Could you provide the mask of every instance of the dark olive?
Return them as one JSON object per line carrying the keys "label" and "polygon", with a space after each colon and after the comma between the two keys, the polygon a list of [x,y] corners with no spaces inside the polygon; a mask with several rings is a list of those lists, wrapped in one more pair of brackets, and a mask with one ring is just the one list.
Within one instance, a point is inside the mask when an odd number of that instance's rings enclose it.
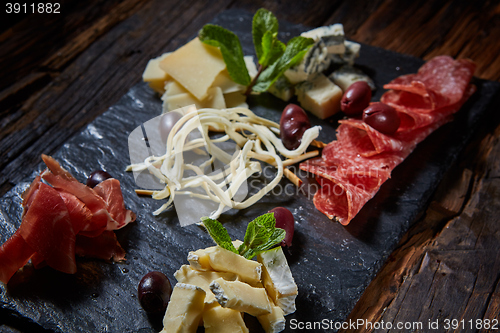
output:
{"label": "dark olive", "polygon": [[294,232],[294,217],[292,213],[286,208],[282,207],[276,207],[269,212],[273,213],[276,220],[276,227],[286,230],[286,235],[284,240],[282,241],[281,246],[291,246]]}
{"label": "dark olive", "polygon": [[101,170],[97,170],[93,172],[92,172],[87,179],[86,184],[88,186],[92,188],[93,188],[98,184],[107,179],[112,178],[113,178],[110,174],[105,171]]}
{"label": "dark olive", "polygon": [[392,107],[386,104],[380,102],[376,102],[367,107],[363,112],[363,121],[378,131],[384,134],[391,135],[396,132],[400,125],[400,118],[397,111]]}
{"label": "dark olive", "polygon": [[294,150],[299,147],[303,135],[305,131],[311,127],[310,122],[306,113],[300,106],[294,104],[290,104],[285,107],[280,120],[280,136],[284,146],[289,150]]}
{"label": "dark olive", "polygon": [[138,298],[141,305],[146,312],[159,314],[165,312],[172,292],[172,288],[169,279],[162,273],[157,271],[153,271],[146,274],[141,280],[138,287]]}
{"label": "dark olive", "polygon": [[363,111],[369,104],[371,100],[372,94],[371,90],[368,84],[364,81],[358,81],[351,84],[345,91],[341,100],[341,109],[345,114],[349,116],[353,116],[361,114]]}
{"label": "dark olive", "polygon": [[177,122],[179,120],[183,117],[182,116],[179,112],[171,111],[164,114],[160,117],[159,130],[161,138],[164,143],[166,143],[169,134],[171,130]]}

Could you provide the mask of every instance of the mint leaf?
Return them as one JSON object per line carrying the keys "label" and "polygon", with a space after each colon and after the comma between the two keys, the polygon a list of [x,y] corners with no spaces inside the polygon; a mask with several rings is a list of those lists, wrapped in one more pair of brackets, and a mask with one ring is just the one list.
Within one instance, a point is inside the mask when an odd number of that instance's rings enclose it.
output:
{"label": "mint leaf", "polygon": [[230,76],[233,81],[244,86],[248,86],[251,81],[247,68],[244,61],[244,56],[239,39],[236,34],[222,27],[211,24],[206,24],[200,31],[198,35],[199,38],[203,43],[220,48],[223,58]]}
{"label": "mint leaf", "polygon": [[285,238],[286,232],[284,229],[279,228],[275,228],[275,229],[272,234],[266,242],[254,248],[248,249],[244,252],[243,256],[248,259],[252,259],[255,256],[272,248],[276,245],[280,244],[283,240]]}
{"label": "mint leaf", "polygon": [[273,63],[282,56],[287,46],[281,42],[277,38],[277,33],[273,33],[267,30],[262,39],[262,51],[263,53],[261,58],[259,61],[260,65],[264,68]]}
{"label": "mint leaf", "polygon": [[239,253],[234,246],[228,233],[224,226],[216,220],[211,219],[207,217],[202,217],[201,219],[205,227],[209,234],[216,243],[218,245],[223,248],[235,253]]}
{"label": "mint leaf", "polygon": [[278,33],[279,24],[277,18],[269,11],[261,7],[255,14],[253,18],[252,25],[252,33],[253,41],[257,57],[259,64],[263,64],[262,60],[265,52],[263,49],[263,39],[266,32],[270,32],[273,35]]}
{"label": "mint leaf", "polygon": [[310,38],[306,38],[298,36],[291,39],[287,45],[285,51],[282,56],[265,70],[262,73],[257,80],[256,84],[253,86],[253,90],[257,92],[266,92],[272,84],[288,69],[299,63],[312,45],[314,44],[314,40]]}
{"label": "mint leaf", "polygon": [[238,249],[239,254],[248,259],[250,259],[259,253],[268,249],[281,242],[284,238],[285,234],[285,230],[279,228],[275,228],[276,221],[273,213],[268,213],[258,217],[253,221],[248,224],[243,244]]}

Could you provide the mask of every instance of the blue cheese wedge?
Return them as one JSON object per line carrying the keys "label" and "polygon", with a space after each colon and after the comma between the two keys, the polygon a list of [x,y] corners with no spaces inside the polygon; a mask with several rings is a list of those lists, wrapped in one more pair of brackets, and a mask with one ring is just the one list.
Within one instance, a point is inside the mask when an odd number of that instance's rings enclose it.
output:
{"label": "blue cheese wedge", "polygon": [[284,76],[280,76],[275,82],[268,90],[268,92],[279,98],[284,101],[288,101],[293,97],[294,93],[294,87],[292,83]]}
{"label": "blue cheese wedge", "polygon": [[353,83],[357,81],[363,81],[367,82],[371,89],[375,91],[375,85],[371,78],[360,70],[351,66],[345,65],[330,74],[328,77],[331,80],[337,85],[344,91]]}
{"label": "blue cheese wedge", "polygon": [[244,312],[257,317],[263,315],[270,314],[272,309],[266,291],[266,289],[253,287],[246,283],[239,281],[227,281],[222,278],[218,278],[210,284],[210,288],[218,302],[221,306],[242,312]]}
{"label": "blue cheese wedge", "polygon": [[309,81],[302,82],[295,87],[295,89],[298,100],[303,108],[309,111],[319,118],[321,119],[325,119],[340,111],[340,102],[343,93],[341,89],[331,81],[323,74],[319,73]]}
{"label": "blue cheese wedge", "polygon": [[238,278],[237,274],[224,272],[204,271],[199,271],[194,269],[189,265],[184,265],[174,273],[174,276],[179,283],[191,284],[199,287],[203,289],[206,293],[205,302],[208,303],[216,299],[213,294],[210,290],[209,286],[211,282],[219,278],[222,278],[229,281],[233,281]]}
{"label": "blue cheese wedge", "polygon": [[249,331],[246,326],[241,312],[228,308],[221,307],[216,300],[205,304],[205,309],[203,315],[203,324],[205,328],[205,333],[248,333]]}
{"label": "blue cheese wedge", "polygon": [[355,60],[360,54],[361,45],[358,43],[353,42],[349,41],[345,41],[345,52],[342,54],[330,54],[329,57],[330,61],[334,64],[339,65],[344,65],[346,64],[351,66],[354,65]]}
{"label": "blue cheese wedge", "polygon": [[343,54],[345,51],[345,46],[344,41],[345,41],[343,25],[341,24],[333,24],[333,25],[321,27],[302,33],[301,36],[311,38],[317,42],[320,40],[323,41],[327,49],[328,53],[339,54]]}
{"label": "blue cheese wedge", "polygon": [[217,246],[199,250],[194,252],[190,252],[188,256],[188,260],[193,268],[198,270],[205,271],[212,270],[217,271],[234,273],[238,275],[241,280],[250,283],[258,283],[261,279],[262,265],[256,261],[249,260],[240,255],[225,249]]}
{"label": "blue cheese wedge", "polygon": [[295,282],[281,247],[278,247],[262,253],[257,256],[257,260],[263,265],[262,282],[267,291],[268,294],[272,301],[282,309],[285,315],[295,312],[295,299],[298,293],[298,288]]}
{"label": "blue cheese wedge", "polygon": [[285,71],[284,75],[292,84],[296,84],[310,79],[314,75],[322,72],[330,66],[331,62],[327,48],[325,44],[322,40],[320,40],[312,46],[303,58],[299,64]]}
{"label": "blue cheese wedge", "polygon": [[205,291],[201,288],[193,285],[178,283],[175,286],[171,295],[170,301],[163,319],[163,330],[159,333],[188,333],[195,332],[199,324],[204,309]]}

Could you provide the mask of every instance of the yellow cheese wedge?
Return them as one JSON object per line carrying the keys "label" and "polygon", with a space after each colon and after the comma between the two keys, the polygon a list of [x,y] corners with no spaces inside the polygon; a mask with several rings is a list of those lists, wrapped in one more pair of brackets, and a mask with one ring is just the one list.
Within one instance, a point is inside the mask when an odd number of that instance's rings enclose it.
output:
{"label": "yellow cheese wedge", "polygon": [[216,78],[226,67],[219,49],[202,43],[197,37],[174,52],[160,62],[160,68],[173,78],[199,100],[205,99],[209,93],[208,91]]}
{"label": "yellow cheese wedge", "polygon": [[213,247],[189,253],[188,260],[194,269],[202,270],[211,270],[234,273],[238,275],[243,282],[254,283],[260,282],[262,269],[261,264],[255,261],[247,259],[240,255],[225,249],[218,246]]}
{"label": "yellow cheese wedge", "polygon": [[209,287],[210,283],[218,278],[222,278],[229,281],[233,281],[237,279],[237,275],[233,273],[222,272],[206,271],[199,271],[194,269],[188,265],[183,265],[179,270],[174,273],[174,277],[176,278],[179,283],[191,284],[197,286],[201,288],[206,292],[205,303],[215,300],[215,296],[211,291]]}
{"label": "yellow cheese wedge", "polygon": [[[169,94],[168,90],[162,97],[163,102],[163,108],[164,112],[172,111],[173,110],[190,105],[195,105],[199,109],[204,108],[225,109],[226,107],[224,96],[220,87],[213,87],[208,90],[208,94],[205,99],[199,101],[195,96],[190,93],[181,93],[173,95],[167,95]],[[170,91],[170,84],[169,86],[168,86]]]}
{"label": "yellow cheese wedge", "polygon": [[163,321],[164,328],[160,333],[188,333],[195,332],[201,319],[204,308],[205,292],[202,288],[192,285],[180,283],[177,283],[174,288]]}
{"label": "yellow cheese wedge", "polygon": [[226,308],[221,307],[216,300],[205,305],[205,310],[203,314],[203,320],[205,329],[205,333],[248,333],[249,331],[245,324],[243,317],[241,312],[232,309]]}
{"label": "yellow cheese wedge", "polygon": [[247,313],[254,316],[259,316],[271,313],[271,306],[265,288],[255,288],[246,283],[238,281],[227,281],[221,278],[218,278],[211,283],[210,287],[220,305],[224,307]]}
{"label": "yellow cheese wedge", "polygon": [[302,107],[321,119],[325,119],[340,111],[340,102],[343,93],[341,89],[327,78],[326,76],[320,73],[309,81],[305,81],[296,85],[295,88],[295,92]]}
{"label": "yellow cheese wedge", "polygon": [[248,104],[245,102],[247,97],[240,92],[234,92],[232,93],[224,94],[225,103],[227,108],[239,107],[248,108]]}
{"label": "yellow cheese wedge", "polygon": [[150,60],[147,65],[144,72],[142,77],[144,82],[148,82],[149,86],[158,93],[163,94],[165,91],[164,87],[165,83],[169,78],[168,74],[160,68],[160,62],[172,53],[169,52],[165,53],[159,57]]}

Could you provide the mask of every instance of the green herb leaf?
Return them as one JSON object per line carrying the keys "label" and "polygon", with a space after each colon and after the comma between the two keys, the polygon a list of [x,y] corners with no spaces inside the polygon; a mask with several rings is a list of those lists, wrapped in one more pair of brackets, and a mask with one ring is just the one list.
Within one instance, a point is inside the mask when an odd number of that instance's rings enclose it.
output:
{"label": "green herb leaf", "polygon": [[254,91],[259,92],[266,92],[272,84],[288,69],[299,63],[312,45],[314,44],[314,40],[310,38],[306,38],[298,36],[291,39],[287,45],[283,55],[275,62],[262,72],[253,88]]}
{"label": "green herb leaf", "polygon": [[253,18],[252,25],[252,35],[255,49],[257,57],[259,64],[263,64],[262,60],[266,51],[263,48],[263,39],[267,31],[272,35],[277,34],[279,26],[278,20],[273,14],[273,13],[261,7],[255,14]]}
{"label": "green herb leaf", "polygon": [[275,32],[274,34],[267,30],[262,39],[262,51],[263,53],[261,58],[258,63],[264,68],[273,63],[282,56],[286,49],[286,45],[281,42],[277,39],[277,35]]}
{"label": "green herb leaf", "polygon": [[284,239],[286,234],[286,230],[279,228],[275,228],[275,229],[272,234],[269,238],[268,241],[254,248],[248,249],[247,249],[243,254],[239,253],[248,259],[251,259],[257,255],[268,250],[272,248],[276,245],[281,243]]}
{"label": "green herb leaf", "polygon": [[235,253],[239,253],[234,246],[228,233],[224,226],[216,220],[211,219],[207,217],[202,217],[201,219],[205,227],[209,234],[216,243],[218,245],[223,248]]}
{"label": "green herb leaf", "polygon": [[248,224],[247,230],[245,235],[243,244],[238,249],[239,254],[248,259],[252,258],[256,255],[280,243],[284,238],[286,233],[285,230],[279,228],[275,228],[276,221],[273,213],[268,213],[258,217],[253,221]]}
{"label": "green herb leaf", "polygon": [[244,59],[243,53],[239,39],[236,34],[222,27],[211,24],[206,24],[200,31],[198,35],[199,38],[203,43],[220,48],[223,58],[230,76],[233,81],[244,86],[248,86],[251,81]]}

